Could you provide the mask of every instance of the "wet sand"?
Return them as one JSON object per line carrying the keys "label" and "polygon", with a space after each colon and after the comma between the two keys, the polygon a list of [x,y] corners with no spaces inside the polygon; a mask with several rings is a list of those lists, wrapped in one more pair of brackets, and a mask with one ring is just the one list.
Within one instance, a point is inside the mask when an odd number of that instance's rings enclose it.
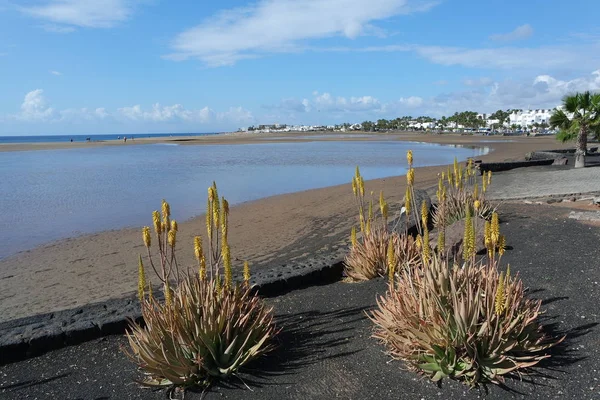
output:
{"label": "wet sand", "polygon": [[[137,283],[137,254],[145,252],[141,240],[140,229],[122,229],[62,240],[8,257],[0,261],[0,321],[41,313],[55,311],[126,295],[135,291]],[[234,267],[241,268],[242,260],[248,259],[254,269],[293,261],[297,257],[305,257],[347,237],[356,217],[350,184],[276,196],[232,207],[230,217],[230,242]],[[494,149],[490,154],[479,158],[488,161],[521,160],[526,153],[535,150],[569,147],[559,143],[552,137],[489,137],[450,135],[410,134],[385,135],[385,139],[480,146]],[[192,237],[205,231],[204,215],[179,223],[178,244],[178,256],[181,265],[193,265]],[[284,136],[280,134],[247,135],[237,134],[186,138],[177,143],[190,145],[213,144],[231,144],[265,142],[270,138]],[[397,204],[403,197],[405,181],[404,177],[393,177],[366,182],[366,190],[378,193],[382,189],[390,204]],[[427,188],[436,185],[437,174],[447,167],[417,168],[415,180],[418,187]],[[71,147],[72,143],[1,145],[0,152],[11,146],[13,151]],[[174,142],[179,138],[151,139],[135,139],[131,144]],[[80,146],[130,145],[129,140],[126,144],[121,142],[75,143]],[[304,141],[307,133],[285,134],[287,141]],[[314,140],[374,140],[370,138],[357,137],[353,138],[320,138]],[[148,214],[148,226],[152,218]]]}

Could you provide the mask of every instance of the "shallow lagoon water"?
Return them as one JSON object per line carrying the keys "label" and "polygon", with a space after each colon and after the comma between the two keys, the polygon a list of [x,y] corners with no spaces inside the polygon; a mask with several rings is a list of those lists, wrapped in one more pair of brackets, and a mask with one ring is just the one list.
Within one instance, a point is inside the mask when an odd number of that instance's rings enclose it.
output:
{"label": "shallow lagoon water", "polygon": [[0,258],[58,239],[107,230],[146,225],[151,222],[151,212],[159,208],[161,199],[166,198],[171,204],[174,218],[182,221],[204,212],[207,188],[215,179],[221,193],[233,204],[281,194],[335,185],[350,182],[355,166],[359,164],[365,180],[400,175],[406,172],[405,151],[412,148],[417,166],[448,164],[456,157],[460,160],[487,153],[488,148],[470,148],[419,143],[382,141],[356,142],[330,142],[320,142],[182,146],[152,145],[116,146],[82,149],[6,152],[0,153],[0,250]]}

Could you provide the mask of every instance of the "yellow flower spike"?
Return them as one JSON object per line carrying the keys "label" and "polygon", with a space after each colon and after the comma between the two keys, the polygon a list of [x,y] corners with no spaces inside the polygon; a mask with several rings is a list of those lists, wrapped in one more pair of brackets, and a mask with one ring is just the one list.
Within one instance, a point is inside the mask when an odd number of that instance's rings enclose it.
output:
{"label": "yellow flower spike", "polygon": [[248,261],[244,261],[243,271],[243,275],[244,283],[247,285],[249,285],[250,279],[251,278],[250,269]]}
{"label": "yellow flower spike", "polygon": [[199,261],[200,266],[199,271],[199,275],[201,280],[206,280],[206,262],[205,257],[206,256],[202,255]]}
{"label": "yellow flower spike", "polygon": [[157,211],[153,211],[152,215],[153,219],[153,223],[155,231],[159,236],[162,232],[162,228],[160,218],[160,213]]}
{"label": "yellow flower spike", "polygon": [[373,219],[373,202],[371,201],[369,201],[368,210],[368,219],[371,220]]}
{"label": "yellow flower spike", "polygon": [[424,229],[423,240],[422,247],[423,245],[423,257],[426,263],[431,259],[431,252],[429,235],[429,231],[427,227],[425,225]]}
{"label": "yellow flower spike", "polygon": [[416,248],[420,250],[422,247],[423,242],[422,237],[420,234],[418,234],[415,241]]}
{"label": "yellow flower spike", "polygon": [[465,261],[469,260],[472,256],[474,249],[471,248],[471,239],[473,227],[470,209],[467,206],[466,212],[464,232],[463,241],[463,258]]}
{"label": "yellow flower spike", "polygon": [[229,205],[228,201],[224,198],[222,198],[222,207],[224,215],[229,215]]}
{"label": "yellow flower spike", "polygon": [[491,235],[491,224],[490,222],[486,220],[484,226],[484,242],[486,247],[490,252],[492,244]]}
{"label": "yellow flower spike", "polygon": [[479,200],[475,200],[474,204],[474,208],[476,211],[480,211],[479,210],[481,206],[481,202]]}
{"label": "yellow flower spike", "polygon": [[167,232],[167,224],[164,222],[161,223],[161,228],[162,232]]}
{"label": "yellow flower spike", "polygon": [[408,186],[413,186],[414,182],[414,169],[410,167],[407,173],[407,182]]}
{"label": "yellow flower spike", "polygon": [[504,235],[499,235],[498,248],[498,253],[501,257],[505,252],[506,248],[506,239]]}
{"label": "yellow flower spike", "polygon": [[360,229],[363,234],[365,231],[365,223],[364,218],[362,212],[359,217],[360,219]]}
{"label": "yellow flower spike", "polygon": [[459,167],[458,162],[456,156],[454,159],[453,166],[454,176],[458,176],[459,174]]}
{"label": "yellow flower spike", "polygon": [[176,243],[176,231],[172,230],[171,229],[168,233],[168,243],[171,247],[175,247]]}
{"label": "yellow flower spike", "polygon": [[501,315],[503,312],[505,308],[506,298],[505,300],[504,285],[504,275],[503,271],[500,275],[499,279],[496,293],[495,298],[495,311],[497,315]]}
{"label": "yellow flower spike", "polygon": [[150,248],[151,244],[151,241],[150,228],[146,226],[142,229],[143,244],[144,242],[145,247]]}
{"label": "yellow flower spike", "polygon": [[208,188],[208,198],[211,204],[215,196],[214,193],[214,189],[212,186]]}
{"label": "yellow flower spike", "polygon": [[178,230],[178,225],[176,221],[177,220],[171,220],[171,230],[177,232]]}
{"label": "yellow flower spike", "polygon": [[496,247],[498,243],[500,237],[499,222],[499,217],[497,212],[492,213],[492,219],[490,229],[490,236],[492,244]]}
{"label": "yellow flower spike", "polygon": [[477,199],[479,196],[478,185],[479,184],[475,183],[473,189],[473,198]]}
{"label": "yellow flower spike", "polygon": [[224,241],[227,241],[228,233],[228,221],[229,209],[229,205],[226,199],[222,197],[222,209],[221,222],[221,226],[222,236]]}
{"label": "yellow flower spike", "polygon": [[145,295],[146,281],[146,276],[142,259],[141,255],[139,255],[138,258],[138,298],[140,302],[143,301]]}
{"label": "yellow flower spike", "polygon": [[352,188],[354,196],[358,195],[357,194],[357,189],[356,178],[353,177],[352,182]]}
{"label": "yellow flower spike", "polygon": [[452,173],[449,166],[448,165],[447,175],[447,179],[448,185],[453,185],[453,178]]}
{"label": "yellow flower spike", "polygon": [[421,211],[421,219],[423,226],[425,226],[426,227],[428,223],[428,218],[429,210],[425,201],[422,202]]}
{"label": "yellow flower spike", "polygon": [[393,284],[394,277],[396,265],[397,262],[394,250],[394,243],[392,238],[391,239],[391,236],[388,244],[387,255],[386,259],[388,268],[389,278],[390,284],[394,285]]}
{"label": "yellow flower spike", "polygon": [[388,213],[389,207],[387,202],[385,202],[382,209],[382,214],[384,221],[387,221],[388,217]]}
{"label": "yellow flower spike", "polygon": [[165,303],[168,307],[169,306],[171,305],[171,301],[172,299],[170,286],[168,280],[164,283],[164,291]]}
{"label": "yellow flower spike", "polygon": [[363,196],[364,196],[365,191],[364,186],[364,180],[361,175],[360,179],[359,177],[360,187],[360,195]]}
{"label": "yellow flower spike", "polygon": [[360,172],[358,164],[355,169],[355,177],[359,178],[360,176]]}
{"label": "yellow flower spike", "polygon": [[212,220],[213,219],[214,228],[218,229],[220,226],[220,207],[218,198],[217,198],[213,200],[212,210],[213,212]]}
{"label": "yellow flower spike", "polygon": [[379,198],[379,202],[380,210],[383,214],[383,208],[385,203],[384,194],[383,196],[383,191],[380,191]]}
{"label": "yellow flower spike", "polygon": [[351,232],[351,243],[353,247],[356,247],[357,243],[357,235],[356,228],[357,227],[353,226]]}
{"label": "yellow flower spike", "polygon": [[170,216],[170,207],[169,203],[165,200],[163,198],[162,203],[162,216],[164,220],[168,219]]}
{"label": "yellow flower spike", "polygon": [[219,201],[219,197],[216,183],[217,182],[213,181],[212,185],[214,196],[213,200],[215,200]]}
{"label": "yellow flower spike", "polygon": [[413,162],[413,154],[412,150],[408,150],[407,153],[407,161],[409,166],[412,166]]}
{"label": "yellow flower spike", "polygon": [[230,249],[227,243],[223,241],[222,252],[224,271],[225,287],[230,289],[232,281],[232,267],[231,262]]}
{"label": "yellow flower spike", "polygon": [[488,171],[487,180],[487,184],[488,186],[491,185],[492,177],[492,171],[490,170]]}
{"label": "yellow flower spike", "polygon": [[203,256],[202,238],[199,236],[195,236],[194,239],[194,252],[196,259],[199,263]]}
{"label": "yellow flower spike", "polygon": [[438,254],[443,254],[445,251],[445,229],[443,225],[439,227],[438,236],[437,246],[438,250]]}
{"label": "yellow flower spike", "polygon": [[211,188],[209,188],[209,195],[207,201],[206,222],[206,224],[209,241],[212,235],[212,224],[213,226],[212,219],[213,214],[212,211],[212,202],[210,192],[211,192]]}
{"label": "yellow flower spike", "polygon": [[369,235],[371,230],[371,220],[369,220],[371,219],[367,220],[365,231],[366,235]]}

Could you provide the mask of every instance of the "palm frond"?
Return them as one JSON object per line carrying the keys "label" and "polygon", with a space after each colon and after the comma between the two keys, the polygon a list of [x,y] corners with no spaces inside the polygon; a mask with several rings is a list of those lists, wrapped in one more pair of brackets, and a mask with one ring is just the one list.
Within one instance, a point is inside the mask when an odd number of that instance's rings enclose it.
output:
{"label": "palm frond", "polygon": [[558,128],[562,130],[567,129],[571,126],[572,122],[564,111],[560,109],[556,109],[550,118],[549,122],[550,126],[554,128]]}
{"label": "palm frond", "polygon": [[563,98],[563,103],[565,110],[569,113],[577,113],[579,110],[579,94],[574,94],[576,95],[568,95]]}

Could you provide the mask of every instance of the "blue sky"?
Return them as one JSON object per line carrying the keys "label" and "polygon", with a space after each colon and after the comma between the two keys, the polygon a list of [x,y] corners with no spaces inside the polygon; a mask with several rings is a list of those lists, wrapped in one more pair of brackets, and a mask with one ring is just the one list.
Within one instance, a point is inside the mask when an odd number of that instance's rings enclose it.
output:
{"label": "blue sky", "polygon": [[400,0],[265,0],[254,2],[234,0],[211,1],[119,0],[0,0],[0,135],[162,132],[204,132],[233,130],[246,125],[276,123],[301,124],[327,124],[393,118],[404,115],[448,115],[464,109],[490,113],[500,108],[553,108],[567,92],[600,89],[600,3],[596,0],[547,1],[458,0],[422,1]]}

